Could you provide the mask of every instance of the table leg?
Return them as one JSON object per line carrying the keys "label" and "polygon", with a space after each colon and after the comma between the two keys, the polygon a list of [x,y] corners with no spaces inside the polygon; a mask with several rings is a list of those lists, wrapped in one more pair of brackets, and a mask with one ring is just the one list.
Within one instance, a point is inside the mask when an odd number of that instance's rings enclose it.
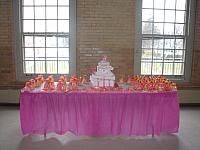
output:
{"label": "table leg", "polygon": [[46,139],[46,133],[44,133],[44,139]]}
{"label": "table leg", "polygon": [[152,133],[152,137],[153,139],[155,135],[153,134],[155,133]]}
{"label": "table leg", "polygon": [[154,134],[154,127],[152,125],[152,137],[153,139],[155,135]]}

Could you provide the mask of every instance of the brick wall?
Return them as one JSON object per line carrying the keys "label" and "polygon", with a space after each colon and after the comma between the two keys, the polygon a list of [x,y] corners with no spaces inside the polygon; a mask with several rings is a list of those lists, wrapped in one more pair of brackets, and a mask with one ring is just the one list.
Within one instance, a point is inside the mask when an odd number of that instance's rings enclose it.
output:
{"label": "brick wall", "polygon": [[111,62],[111,64],[115,69],[114,71],[116,75],[125,74],[133,74],[133,58],[134,36],[135,2],[132,0],[78,0],[77,3],[77,74],[88,74],[91,68],[96,66],[98,61],[102,58],[103,55],[107,55]]}
{"label": "brick wall", "polygon": [[200,58],[199,60],[200,56],[200,1],[198,0],[196,2],[195,22],[195,29],[193,49],[193,57],[192,74],[191,80],[193,83],[197,83],[200,84]]}
{"label": "brick wall", "polygon": [[[97,65],[97,62],[101,59],[103,55],[107,55],[111,62],[111,65],[115,68],[115,72],[118,76],[124,74],[128,75],[133,73],[134,44],[135,24],[135,1],[131,0],[77,0],[77,74],[89,74],[90,70]],[[0,3],[0,72],[0,85],[11,85],[15,84],[15,62],[13,42],[14,42],[13,37],[14,29],[13,31],[12,0],[1,0]],[[197,7],[195,29],[194,51],[192,73],[192,83],[200,83],[200,45],[197,43],[200,43],[200,1],[197,1]]]}
{"label": "brick wall", "polygon": [[11,84],[15,79],[15,71],[14,64],[15,58],[12,56],[14,55],[13,50],[13,25],[12,4],[12,0],[1,0],[0,3],[0,84],[3,85]]}

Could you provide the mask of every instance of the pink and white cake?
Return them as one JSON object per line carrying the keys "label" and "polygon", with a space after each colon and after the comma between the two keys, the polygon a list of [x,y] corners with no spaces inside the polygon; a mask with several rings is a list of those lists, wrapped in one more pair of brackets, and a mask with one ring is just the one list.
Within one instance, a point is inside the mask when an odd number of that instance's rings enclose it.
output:
{"label": "pink and white cake", "polygon": [[115,76],[112,71],[113,69],[113,67],[109,64],[111,63],[107,61],[107,57],[105,55],[102,60],[98,63],[97,70],[97,71],[93,73],[90,77],[90,80],[92,84],[92,86],[97,87],[113,87],[115,82]]}

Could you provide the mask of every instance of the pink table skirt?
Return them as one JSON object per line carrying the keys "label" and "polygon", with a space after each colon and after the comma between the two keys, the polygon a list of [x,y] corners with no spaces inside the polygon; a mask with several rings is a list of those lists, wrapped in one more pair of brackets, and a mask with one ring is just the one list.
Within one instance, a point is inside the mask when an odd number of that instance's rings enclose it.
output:
{"label": "pink table skirt", "polygon": [[154,134],[158,135],[161,133],[174,133],[178,132],[179,124],[179,104],[177,92],[149,93],[136,92],[94,93],[83,93],[79,92],[69,93],[35,93],[21,92],[20,97],[20,110],[21,128],[23,134],[43,134],[51,132],[54,132],[58,134],[63,134],[69,131],[77,135],[100,136],[108,136],[123,135],[127,136],[134,135],[145,135]]}

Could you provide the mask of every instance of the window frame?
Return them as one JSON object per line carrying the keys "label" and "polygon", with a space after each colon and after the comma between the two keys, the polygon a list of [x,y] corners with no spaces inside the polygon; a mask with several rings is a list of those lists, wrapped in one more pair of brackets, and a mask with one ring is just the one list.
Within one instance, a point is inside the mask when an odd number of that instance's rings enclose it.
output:
{"label": "window frame", "polygon": [[[178,82],[190,82],[192,69],[191,71],[192,65],[192,56],[193,46],[194,32],[195,14],[195,8],[196,0],[187,0],[187,5],[188,9],[186,10],[187,14],[186,19],[188,19],[188,21],[186,23],[186,35],[185,33],[186,39],[186,49],[184,67],[184,74],[182,77],[178,75],[179,76],[171,75],[163,75],[172,80]],[[135,27],[135,37],[134,64],[134,74],[139,75],[141,75],[141,65],[142,47],[142,0],[137,0],[136,3],[137,8],[136,6]]]}
{"label": "window frame", "polygon": [[[14,36],[14,47],[15,51],[16,75],[16,80],[19,81],[25,81],[31,78],[33,78],[37,76],[39,74],[25,74],[23,71],[23,57],[22,42],[22,38],[21,38],[23,33],[22,32],[22,1],[24,0],[13,0],[13,10],[14,28],[15,33]],[[76,0],[69,0],[69,44],[69,74],[64,74],[67,75],[71,75],[76,74]],[[53,76],[57,79],[60,75],[61,74],[53,74]],[[46,77],[51,74],[45,74],[47,73],[43,74]]]}

